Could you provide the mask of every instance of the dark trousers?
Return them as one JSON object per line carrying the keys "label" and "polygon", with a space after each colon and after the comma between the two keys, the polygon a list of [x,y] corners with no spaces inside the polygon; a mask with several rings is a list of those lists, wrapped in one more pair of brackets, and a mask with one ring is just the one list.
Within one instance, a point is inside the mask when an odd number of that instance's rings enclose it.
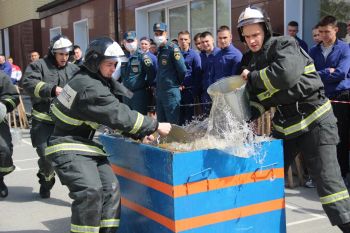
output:
{"label": "dark trousers", "polygon": [[95,156],[85,156],[77,154],[65,154],[52,156],[53,165],[58,176],[62,184],[67,186],[70,192],[69,195],[73,200],[72,207],[71,228],[73,233],[77,228],[83,232],[111,232],[115,233],[119,225],[120,213],[120,191],[118,181],[111,168],[107,157]]}
{"label": "dark trousers", "polygon": [[34,119],[32,121],[32,127],[30,131],[32,143],[33,147],[35,147],[39,158],[38,162],[39,170],[37,174],[39,178],[39,182],[40,184],[44,184],[45,182],[49,182],[54,179],[54,170],[51,164],[51,162],[45,155],[45,148],[47,147],[47,143],[49,138],[53,131],[54,127],[54,125],[45,123]]}
{"label": "dark trousers", "polygon": [[338,135],[336,120],[333,114],[330,114],[327,118],[318,123],[317,126],[310,131],[292,139],[284,140],[284,147],[285,167],[286,171],[297,154],[301,152],[311,177],[316,184],[318,194],[324,210],[333,225],[338,225],[350,222],[350,201],[348,192],[341,175],[336,154],[336,146],[339,140]]}
{"label": "dark trousers", "polygon": [[187,88],[181,91],[181,100],[180,104],[183,106],[180,106],[180,125],[185,125],[185,124],[190,122],[193,120],[194,112],[194,108],[193,103],[194,105],[194,99],[193,95],[192,90],[191,88]]}
{"label": "dark trousers", "polygon": [[13,152],[13,147],[11,135],[10,130],[8,124],[4,121],[0,123],[0,177],[2,177],[8,174],[13,171],[16,168],[13,164],[12,156]]}
{"label": "dark trousers", "polygon": [[[350,125],[350,104],[340,103],[332,103],[333,110],[335,115],[337,119],[338,132],[340,140],[339,144],[337,146],[337,152],[338,160],[341,171],[342,177],[346,177],[347,174],[350,173],[349,157]],[[339,95],[333,100],[346,101],[350,101],[349,91],[345,91]]]}
{"label": "dark trousers", "polygon": [[156,108],[157,118],[159,122],[167,122],[178,125],[180,121],[180,106],[181,96],[179,88],[171,88],[173,89],[159,91],[157,89]]}

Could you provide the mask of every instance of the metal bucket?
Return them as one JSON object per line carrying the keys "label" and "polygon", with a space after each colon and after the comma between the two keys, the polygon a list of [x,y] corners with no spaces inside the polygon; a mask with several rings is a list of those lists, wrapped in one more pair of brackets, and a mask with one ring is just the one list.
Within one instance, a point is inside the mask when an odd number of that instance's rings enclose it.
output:
{"label": "metal bucket", "polygon": [[246,121],[250,119],[251,115],[248,96],[245,89],[245,85],[246,83],[240,76],[236,75],[237,76],[232,76],[221,79],[208,87],[207,92],[213,100],[216,96],[221,94],[224,95],[225,100],[230,109],[234,117],[239,121]]}

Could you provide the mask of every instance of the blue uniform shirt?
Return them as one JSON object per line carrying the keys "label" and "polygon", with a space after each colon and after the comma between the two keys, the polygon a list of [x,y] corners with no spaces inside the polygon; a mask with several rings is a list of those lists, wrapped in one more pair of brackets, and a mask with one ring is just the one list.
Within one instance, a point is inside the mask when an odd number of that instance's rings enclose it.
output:
{"label": "blue uniform shirt", "polygon": [[[146,53],[149,58],[150,56],[153,66],[154,71],[155,69],[155,74],[157,74],[158,67],[157,58],[152,52],[148,51]],[[157,85],[156,84],[156,79],[154,76],[153,82],[150,84],[153,86]]]}
{"label": "blue uniform shirt", "polygon": [[220,51],[220,49],[216,47],[215,47],[212,52],[208,56],[205,51],[201,52],[200,54],[202,69],[202,79],[201,77],[202,94],[205,94],[207,90],[207,89],[213,82],[215,74],[214,68],[215,58]]}
{"label": "blue uniform shirt", "polygon": [[238,74],[240,71],[241,62],[242,58],[242,53],[236,48],[231,44],[229,46],[225,48],[220,50],[220,51],[216,56],[215,63],[214,61],[215,73],[214,78],[212,81],[212,84],[222,78]]}
{"label": "blue uniform shirt", "polygon": [[2,70],[10,77],[11,77],[12,71],[12,65],[7,61],[6,61],[2,64],[0,64],[0,70]]}
{"label": "blue uniform shirt", "polygon": [[201,60],[199,54],[192,49],[187,50],[189,51],[181,51],[184,58],[186,67],[187,69],[183,84],[186,88],[191,88],[195,91],[197,91],[198,87],[199,82],[200,84],[201,74]]}
{"label": "blue uniform shirt", "polygon": [[[350,89],[350,49],[349,44],[337,39],[330,53],[327,57],[327,59],[325,59],[322,53],[321,44],[316,45],[311,48],[309,54],[314,59],[316,69],[321,77],[325,87],[325,92],[328,97],[332,97],[342,90]],[[331,73],[329,72],[329,68],[336,68],[335,72]]]}
{"label": "blue uniform shirt", "polygon": [[310,51],[308,50],[308,46],[307,43],[298,37],[296,36],[295,38],[297,41],[300,47],[306,52]]}
{"label": "blue uniform shirt", "polygon": [[164,46],[159,47],[158,57],[158,61],[157,84],[157,91],[165,91],[174,88],[178,88],[183,81],[186,73],[186,68],[183,56],[182,55],[178,46],[171,42],[167,42]]}

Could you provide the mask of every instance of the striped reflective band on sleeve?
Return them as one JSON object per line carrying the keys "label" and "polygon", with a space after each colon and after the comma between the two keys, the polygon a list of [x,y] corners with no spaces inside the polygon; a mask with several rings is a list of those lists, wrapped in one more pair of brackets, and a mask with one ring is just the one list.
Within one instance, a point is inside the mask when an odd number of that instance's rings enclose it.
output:
{"label": "striped reflective band on sleeve", "polygon": [[273,124],[274,129],[279,132],[285,135],[289,135],[301,130],[309,126],[309,125],[320,117],[327,112],[332,108],[330,101],[328,100],[327,102],[318,108],[311,114],[307,117],[296,124],[290,126],[286,128],[284,128],[274,123]]}
{"label": "striped reflective band on sleeve", "polygon": [[271,83],[266,73],[267,68],[263,68],[265,69],[260,70],[260,76],[263,82],[266,89],[266,91],[261,93],[258,95],[257,96],[260,101],[264,100],[265,99],[269,98],[275,93],[279,91],[279,89],[274,88]]}
{"label": "striped reflective band on sleeve", "polygon": [[94,122],[88,121],[84,121],[73,118],[68,116],[59,110],[55,105],[51,105],[51,110],[54,115],[63,122],[69,125],[80,126],[85,123],[85,124],[90,126],[91,128],[96,129],[99,127],[99,124]]}
{"label": "striped reflective band on sleeve", "polygon": [[11,172],[16,169],[15,168],[14,166],[9,166],[11,167],[0,167],[0,172],[7,173]]}
{"label": "striped reflective band on sleeve", "polygon": [[14,100],[10,98],[7,98],[3,100],[9,103],[14,107],[12,108],[16,108],[16,105],[14,101],[12,101]]}
{"label": "striped reflective band on sleeve", "polygon": [[129,133],[134,134],[136,134],[139,130],[141,127],[143,123],[144,117],[142,114],[138,113],[137,114],[137,118],[132,130],[130,131],[129,132]]}
{"label": "striped reflective band on sleeve", "polygon": [[112,227],[119,227],[119,224],[120,220],[118,219],[104,219],[106,220],[101,220],[100,225],[101,228]]}
{"label": "striped reflective band on sleeve", "polygon": [[250,101],[249,103],[251,104],[249,105],[257,109],[260,113],[261,114],[262,114],[266,111],[265,110],[264,106],[258,103],[259,102]]}
{"label": "striped reflective band on sleeve", "polygon": [[99,227],[89,226],[81,226],[79,225],[71,224],[71,232],[88,233],[98,233],[99,231]]}
{"label": "striped reflective band on sleeve", "polygon": [[106,153],[101,149],[97,147],[79,143],[60,143],[62,144],[58,144],[51,146],[47,146],[49,147],[45,148],[45,154],[46,156],[57,152],[64,151],[82,151],[97,154],[104,156],[106,156]]}
{"label": "striped reflective band on sleeve", "polygon": [[44,84],[45,86],[45,82],[40,81],[35,87],[34,94],[34,96],[39,98],[40,96],[39,91],[40,93],[40,89],[41,89]]}
{"label": "striped reflective band on sleeve", "polygon": [[33,109],[32,111],[32,115],[36,118],[40,120],[47,120],[45,121],[53,122],[52,118],[46,113],[42,113],[37,111]]}
{"label": "striped reflective band on sleeve", "polygon": [[349,195],[348,190],[343,190],[345,191],[340,191],[340,192],[323,197],[320,197],[320,200],[321,204],[325,205],[326,204],[330,204],[344,199],[349,198]]}
{"label": "striped reflective band on sleeve", "polygon": [[314,72],[316,72],[316,68],[315,68],[314,64],[311,64],[307,66],[304,68],[304,74],[308,74]]}
{"label": "striped reflective band on sleeve", "polygon": [[54,115],[63,122],[70,125],[79,126],[83,124],[84,122],[80,120],[72,118],[66,115],[59,110],[55,105],[51,105],[51,110]]}
{"label": "striped reflective band on sleeve", "polygon": [[[274,88],[271,83],[267,76],[266,71],[267,68],[263,68],[265,69],[260,70],[260,76],[263,82],[266,89],[266,91],[261,93],[258,95],[257,96],[260,101],[264,100],[271,97],[273,94],[279,91],[279,89]],[[310,64],[310,65],[304,67],[304,73],[302,74],[308,74],[316,71],[314,64]]]}

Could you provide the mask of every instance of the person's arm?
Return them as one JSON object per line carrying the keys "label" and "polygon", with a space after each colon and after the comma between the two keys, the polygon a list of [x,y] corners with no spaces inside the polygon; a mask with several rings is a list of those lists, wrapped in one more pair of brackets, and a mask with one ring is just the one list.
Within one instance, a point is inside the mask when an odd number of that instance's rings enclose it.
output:
{"label": "person's arm", "polygon": [[52,97],[56,96],[56,85],[42,81],[43,79],[42,69],[41,62],[37,61],[32,63],[28,65],[22,78],[23,79],[22,81],[23,87],[26,92],[33,97],[40,98],[45,98]]}
{"label": "person's arm", "polygon": [[296,41],[291,39],[287,38],[277,43],[275,49],[274,54],[270,54],[270,56],[273,56],[269,65],[263,69],[259,70],[251,71],[248,75],[248,79],[252,86],[256,89],[262,89],[267,91],[261,93],[258,97],[260,101],[271,97],[275,93],[279,91],[288,89],[292,87],[300,80],[301,76],[304,72],[305,68],[305,56],[301,53]]}
{"label": "person's arm", "polygon": [[202,74],[201,59],[198,53],[194,52],[194,55],[192,67],[193,88],[194,97],[197,97],[201,91],[201,80]]}
{"label": "person's arm", "polygon": [[171,58],[173,61],[173,65],[174,63],[178,76],[180,84],[181,83],[183,82],[186,74],[187,69],[185,63],[183,56],[180,51],[180,50],[177,46],[175,47],[174,47]]}
{"label": "person's arm", "polygon": [[80,96],[81,104],[79,104],[79,110],[82,116],[84,116],[86,120],[94,122],[110,127],[110,128],[120,130],[129,135],[133,135],[134,138],[141,138],[154,132],[158,129],[158,121],[149,117],[132,110],[126,105],[122,103],[111,93],[107,87],[102,89],[100,87],[92,86],[88,86]]}
{"label": "person's arm", "polygon": [[1,74],[0,77],[0,102],[2,103],[6,106],[7,112],[8,113],[13,111],[19,103],[19,95],[15,86],[11,83],[10,78],[3,74]]}
{"label": "person's arm", "polygon": [[319,71],[320,77],[321,75],[322,80],[325,84],[336,83],[340,82],[346,78],[350,69],[350,47],[345,45],[342,49],[341,54],[337,63],[336,67],[331,67],[321,71]]}
{"label": "person's arm", "polygon": [[10,78],[12,74],[12,65],[8,62],[6,61],[4,64],[4,68],[3,70]]}
{"label": "person's arm", "polygon": [[241,64],[242,56],[243,56],[241,52],[237,49],[235,47],[232,62],[232,69],[231,73],[232,75],[236,75],[240,74],[241,68]]}
{"label": "person's arm", "polygon": [[151,57],[146,54],[145,53],[142,57],[142,68],[145,72],[147,80],[146,79],[148,87],[152,85],[155,79],[156,75],[156,70],[155,65],[152,60]]}

